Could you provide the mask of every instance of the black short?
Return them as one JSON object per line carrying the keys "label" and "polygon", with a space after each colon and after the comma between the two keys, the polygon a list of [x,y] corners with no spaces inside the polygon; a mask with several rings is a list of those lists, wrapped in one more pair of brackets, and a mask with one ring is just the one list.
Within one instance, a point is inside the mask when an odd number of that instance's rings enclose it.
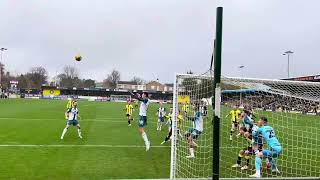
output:
{"label": "black short", "polygon": [[236,121],[232,121],[232,122],[237,129],[239,123]]}
{"label": "black short", "polygon": [[172,135],[172,128],[170,128],[170,130],[168,134],[168,137],[171,137]]}
{"label": "black short", "polygon": [[258,150],[261,151],[263,150],[263,138],[262,137],[258,137]]}
{"label": "black short", "polygon": [[253,150],[252,146],[250,146],[248,147],[243,149],[243,151],[248,151],[248,154],[252,155],[254,153]]}
{"label": "black short", "polygon": [[130,114],[126,114],[127,117],[130,117]]}
{"label": "black short", "polygon": [[250,126],[249,130],[247,127],[244,127],[244,132],[249,132],[252,136],[252,128]]}

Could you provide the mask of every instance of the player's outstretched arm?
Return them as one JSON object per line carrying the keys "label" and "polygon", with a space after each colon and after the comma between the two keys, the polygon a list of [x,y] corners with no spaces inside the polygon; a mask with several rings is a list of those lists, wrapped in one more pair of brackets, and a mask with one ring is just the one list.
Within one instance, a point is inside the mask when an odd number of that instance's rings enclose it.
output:
{"label": "player's outstretched arm", "polygon": [[133,96],[139,101],[145,101],[143,99],[136,94],[135,94],[131,91],[128,92]]}

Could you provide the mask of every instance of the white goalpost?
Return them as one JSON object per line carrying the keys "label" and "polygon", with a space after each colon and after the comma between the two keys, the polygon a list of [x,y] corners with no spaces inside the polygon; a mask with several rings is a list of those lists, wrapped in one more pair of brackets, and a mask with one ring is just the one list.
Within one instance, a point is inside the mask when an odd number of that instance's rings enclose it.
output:
{"label": "white goalpost", "polygon": [[[248,149],[248,143],[245,137],[239,134],[239,127],[232,129],[232,120],[231,115],[227,116],[231,110],[238,109],[242,112],[246,110],[250,111],[255,122],[262,116],[266,117],[270,125],[274,128],[276,137],[278,138],[282,147],[282,151],[279,157],[274,158],[276,166],[280,172],[276,173],[269,167],[267,159],[263,159],[262,177],[270,179],[299,179],[303,178],[310,179],[319,179],[320,173],[320,83],[261,79],[239,78],[222,77],[221,82],[222,93],[219,103],[221,109],[219,154],[220,160],[219,162],[213,162],[213,130],[212,126],[213,112],[210,99],[211,101],[213,94],[213,75],[209,74],[202,75],[178,74],[175,79],[173,106],[174,113],[173,122],[173,131],[171,153],[171,158],[170,179],[212,179],[212,164],[219,163],[219,177],[223,179],[246,179],[250,175],[255,173],[255,154],[243,154],[242,151]],[[195,128],[195,113],[200,111],[203,116],[203,131],[193,140],[196,145],[191,144],[194,148],[195,154],[195,158],[187,158],[190,154],[190,144],[186,136],[191,128]],[[262,149],[270,149],[264,140]],[[182,121],[177,119],[178,114],[184,116]],[[231,167],[236,164],[240,165],[236,167]],[[206,105],[207,112],[203,109]],[[237,124],[241,126],[241,121]],[[243,168],[248,165],[248,168]]]}

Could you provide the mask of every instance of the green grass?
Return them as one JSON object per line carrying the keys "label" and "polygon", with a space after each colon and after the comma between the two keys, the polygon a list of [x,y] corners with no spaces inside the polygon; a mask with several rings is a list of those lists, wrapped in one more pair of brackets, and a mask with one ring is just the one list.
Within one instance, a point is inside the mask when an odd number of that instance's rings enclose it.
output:
{"label": "green grass", "polygon": [[[0,100],[0,145],[66,145],[61,147],[48,146],[28,147],[10,146],[8,147],[0,146],[0,179],[27,179],[34,180],[53,179],[66,180],[73,179],[82,180],[124,178],[165,178],[169,176],[170,158],[170,148],[168,144],[163,147],[159,147],[161,142],[166,135],[166,131],[156,131],[156,120],[154,116],[149,118],[149,123],[146,129],[149,138],[154,146],[149,152],[145,152],[144,143],[139,133],[136,120],[132,127],[128,127],[123,108],[125,104],[119,103],[105,103],[80,101],[79,108],[81,114],[82,120],[80,120],[84,139],[79,139],[75,128],[70,128],[63,141],[59,139],[65,124],[64,114],[66,102],[54,100],[39,100],[19,99],[17,100]],[[108,145],[107,147],[85,146],[78,146],[72,147],[68,145]],[[156,105],[151,105],[150,115],[155,115]],[[111,147],[121,145],[128,147]]]}
{"label": "green grass", "polygon": [[[75,128],[70,128],[66,135],[64,140],[60,140],[60,136],[65,124],[64,114],[66,101],[50,100],[10,99],[12,100],[0,100],[0,179],[11,179],[42,180],[46,179],[59,180],[68,180],[72,179],[83,180],[89,180],[140,178],[168,178],[170,165],[170,143],[162,146],[159,144],[167,134],[165,127],[162,132],[156,131],[156,104],[151,104],[146,131],[153,146],[149,152],[145,152],[144,143],[138,132],[137,121],[135,120],[132,127],[128,127],[123,109],[124,103],[96,102],[79,101],[79,109],[82,117],[80,121],[84,139],[79,139]],[[282,172],[281,176],[320,176],[320,134],[317,130],[320,126],[320,117],[269,112],[256,112],[260,115],[266,115],[271,121],[284,148],[283,154],[279,159],[279,168]],[[241,139],[234,139],[231,143],[229,139],[230,121],[224,117],[221,121],[221,156],[220,167],[221,177],[248,177],[253,171],[243,172],[230,168],[237,158],[238,151],[246,146],[246,142]],[[185,171],[195,175],[208,174],[211,170],[210,151],[199,148],[196,153],[197,158],[190,162],[183,157],[179,158],[190,165],[196,165],[203,170],[195,173],[193,168],[187,166],[183,167]],[[210,146],[210,132],[202,135],[198,142],[200,146]],[[228,109],[223,107],[222,118],[226,115]],[[270,173],[264,173],[264,177],[275,176]],[[199,154],[202,150],[208,154]],[[210,118],[205,123],[210,125]],[[28,145],[44,145],[42,146],[26,146]],[[185,126],[191,126],[186,121]],[[135,112],[135,119],[137,119],[137,112]],[[208,142],[203,141],[206,137]],[[199,164],[207,164],[202,166]]]}
{"label": "green grass", "polygon": [[[319,131],[320,125],[320,117],[318,116],[307,115],[279,112],[256,111],[257,117],[264,116],[269,119],[269,124],[275,129],[277,138],[278,138],[283,148],[283,154],[277,159],[278,167],[282,174],[273,174],[268,171],[263,172],[263,177],[320,177],[320,135]],[[221,153],[220,172],[223,177],[233,178],[231,177],[247,177],[255,172],[253,169],[248,171],[242,171],[239,169],[234,169],[230,167],[236,163],[239,150],[245,148],[247,144],[243,138],[238,139],[234,137],[233,141],[229,141],[230,129],[231,123],[229,119],[224,118],[230,109],[226,108],[223,108],[222,116]],[[254,164],[254,157],[252,157],[251,161],[252,167]],[[244,159],[242,163],[244,164]]]}
{"label": "green grass", "polygon": [[[296,114],[277,112],[255,111],[256,117],[265,116],[269,119],[270,124],[275,130],[277,136],[283,148],[283,153],[278,159],[278,168],[281,172],[281,174],[274,174],[269,171],[264,171],[262,175],[264,177],[274,178],[281,177],[320,177],[320,135],[319,131],[320,125],[320,117],[318,116]],[[198,147],[196,151],[196,159],[186,159],[185,156],[188,155],[187,143],[183,141],[178,146],[178,176],[183,178],[192,177],[210,177],[212,173],[211,174],[212,165],[210,157],[212,153],[211,145],[212,139],[212,128],[210,124],[212,117],[210,112],[208,119],[205,119],[205,129],[197,141]],[[231,167],[237,160],[239,151],[247,147],[249,145],[243,137],[235,138],[236,132],[232,141],[229,140],[231,125],[231,119],[225,117],[231,109],[223,105],[221,114],[220,143],[220,177],[227,178],[248,178],[250,175],[255,173],[254,168],[254,156],[251,157],[251,165],[250,170],[245,171],[241,171],[240,168],[236,169]],[[184,122],[182,126],[184,130],[191,126],[190,122]],[[242,160],[242,165],[245,165],[245,159]]]}

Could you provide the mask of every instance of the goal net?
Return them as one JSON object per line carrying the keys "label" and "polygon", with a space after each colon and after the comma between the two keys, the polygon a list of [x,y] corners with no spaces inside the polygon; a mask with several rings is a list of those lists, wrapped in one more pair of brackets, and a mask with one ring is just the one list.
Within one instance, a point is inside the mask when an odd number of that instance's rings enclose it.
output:
{"label": "goal net", "polygon": [[[319,131],[320,125],[320,83],[288,81],[238,78],[222,78],[221,86],[222,90],[220,104],[221,109],[220,132],[220,162],[212,162],[212,156],[214,152],[212,149],[212,123],[213,115],[211,103],[211,99],[213,92],[213,77],[209,75],[195,76],[197,75],[177,75],[174,93],[174,107],[175,113],[174,122],[174,131],[172,144],[171,175],[171,179],[186,178],[208,178],[212,177],[212,163],[219,163],[220,167],[220,178],[246,178],[255,173],[255,153],[251,154],[248,150],[249,142],[240,132],[239,127],[243,126],[246,127],[241,120],[241,115],[232,115],[230,111],[239,109],[240,112],[249,111],[251,116],[255,123],[263,116],[267,118],[269,123],[275,131],[275,135],[278,139],[282,147],[282,151],[279,157],[272,159],[275,163],[279,172],[273,172],[268,159],[262,159],[262,177],[275,179],[284,178],[307,177],[320,177],[320,135]],[[203,116],[203,131],[193,140],[196,145],[192,144],[187,138],[189,128],[194,128],[195,120],[194,115],[198,110],[203,113],[203,109],[197,104],[204,104],[203,101],[208,104],[208,112],[206,116]],[[182,122],[177,118],[179,113],[185,110],[186,104],[190,106],[187,113],[183,113],[184,118]],[[261,149],[270,149],[262,137]],[[194,147],[194,158],[190,158],[190,146]],[[237,123],[236,127],[231,125]]]}
{"label": "goal net", "polygon": [[[209,75],[202,75],[200,76],[189,74],[187,75],[177,75],[175,80],[174,93],[173,112],[174,116],[173,121],[173,135],[171,157],[171,179],[180,178],[207,178],[211,177],[212,171],[212,126],[211,124],[213,116],[211,107],[213,88],[213,77]],[[201,115],[201,119],[197,117],[200,111]],[[190,157],[193,153],[195,157]],[[193,138],[192,142],[189,141]]]}

